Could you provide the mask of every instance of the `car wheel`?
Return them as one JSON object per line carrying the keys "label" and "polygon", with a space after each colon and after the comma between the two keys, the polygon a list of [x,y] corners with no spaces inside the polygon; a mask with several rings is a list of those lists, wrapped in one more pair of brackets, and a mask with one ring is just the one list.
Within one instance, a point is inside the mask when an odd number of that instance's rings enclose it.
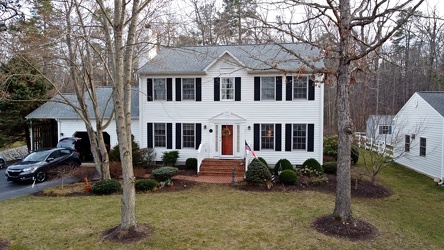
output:
{"label": "car wheel", "polygon": [[42,171],[38,171],[35,176],[36,182],[39,182],[40,183],[45,181],[47,176],[46,173],[47,172]]}
{"label": "car wheel", "polygon": [[6,165],[4,160],[2,159],[0,159],[0,169],[4,168],[5,166]]}

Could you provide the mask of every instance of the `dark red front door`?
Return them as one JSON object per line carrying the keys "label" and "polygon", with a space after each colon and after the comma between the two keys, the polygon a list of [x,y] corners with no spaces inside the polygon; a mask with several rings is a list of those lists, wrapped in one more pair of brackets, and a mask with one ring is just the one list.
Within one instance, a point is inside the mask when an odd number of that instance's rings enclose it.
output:
{"label": "dark red front door", "polygon": [[222,125],[222,155],[233,155],[233,126],[231,125]]}

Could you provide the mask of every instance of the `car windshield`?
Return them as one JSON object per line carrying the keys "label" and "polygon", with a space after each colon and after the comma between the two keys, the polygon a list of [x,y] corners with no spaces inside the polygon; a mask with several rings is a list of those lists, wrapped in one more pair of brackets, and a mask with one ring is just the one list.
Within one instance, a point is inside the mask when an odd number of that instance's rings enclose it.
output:
{"label": "car windshield", "polygon": [[48,152],[47,151],[43,151],[41,152],[34,152],[30,154],[26,157],[22,160],[24,161],[35,162],[43,161],[48,156]]}

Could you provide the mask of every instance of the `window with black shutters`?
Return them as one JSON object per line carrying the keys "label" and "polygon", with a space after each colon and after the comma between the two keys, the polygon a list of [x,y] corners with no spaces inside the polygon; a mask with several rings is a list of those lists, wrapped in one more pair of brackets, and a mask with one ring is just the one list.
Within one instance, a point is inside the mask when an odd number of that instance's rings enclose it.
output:
{"label": "window with black shutters", "polygon": [[183,86],[182,91],[183,100],[195,100],[195,79],[193,78],[183,78],[182,81]]}
{"label": "window with black shutters", "polygon": [[294,77],[292,83],[293,81],[293,98],[296,99],[307,99],[307,93],[308,77]]}
{"label": "window with black shutters", "polygon": [[157,147],[166,147],[166,124],[162,123],[155,123],[154,126],[154,146]]}
{"label": "window with black shutters", "polygon": [[162,78],[156,78],[154,79],[153,80],[154,98],[154,100],[166,100],[166,79]]}
{"label": "window with black shutters", "polygon": [[276,85],[275,81],[275,77],[261,77],[261,100],[275,100],[275,85]]}
{"label": "window with black shutters", "polygon": [[274,124],[261,124],[261,150],[266,149],[274,149],[274,139],[275,133],[274,128]]}
{"label": "window with black shutters", "polygon": [[306,149],[307,133],[307,128],[306,124],[293,124],[293,149],[298,150],[304,150]]}
{"label": "window with black shutters", "polygon": [[182,127],[183,143],[183,148],[194,148],[195,146],[195,126],[194,124],[190,124],[184,123]]}

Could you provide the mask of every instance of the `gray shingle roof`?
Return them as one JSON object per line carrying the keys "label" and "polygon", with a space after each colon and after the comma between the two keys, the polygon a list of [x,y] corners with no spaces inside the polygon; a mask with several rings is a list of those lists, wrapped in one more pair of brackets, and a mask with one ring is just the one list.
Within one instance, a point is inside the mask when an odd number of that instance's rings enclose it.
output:
{"label": "gray shingle roof", "polygon": [[218,58],[227,52],[237,59],[242,65],[251,70],[268,70],[275,69],[289,71],[294,71],[301,67],[305,66],[298,58],[288,52],[288,50],[298,54],[306,61],[313,62],[316,67],[322,67],[323,63],[319,58],[320,53],[319,50],[309,45],[300,43],[296,44],[284,44],[238,45],[210,46],[200,46],[176,48],[164,48],[159,51],[156,56],[143,66],[138,73],[142,75],[157,74],[183,74],[185,73],[204,74],[207,67],[213,63]]}
{"label": "gray shingle roof", "polygon": [[440,114],[444,117],[444,92],[438,91],[434,92],[418,92],[416,93],[420,96]]}
{"label": "gray shingle roof", "polygon": [[[26,116],[26,119],[79,119],[79,117],[72,107],[64,103],[61,103],[63,100],[61,96],[58,95],[52,98],[52,100],[45,103],[41,106]],[[98,104],[101,114],[105,114],[104,117],[109,118],[113,109],[114,108],[113,103],[111,96],[112,92],[112,87],[101,87],[96,89],[97,91]],[[132,103],[131,107],[132,117],[135,118],[139,117],[139,97],[138,88],[133,88],[132,93]],[[75,94],[63,94],[63,96],[69,100],[73,105],[78,106],[78,102]],[[95,117],[92,108],[93,106],[90,98],[86,94],[87,98],[86,103],[87,101],[88,112],[91,117]]]}

